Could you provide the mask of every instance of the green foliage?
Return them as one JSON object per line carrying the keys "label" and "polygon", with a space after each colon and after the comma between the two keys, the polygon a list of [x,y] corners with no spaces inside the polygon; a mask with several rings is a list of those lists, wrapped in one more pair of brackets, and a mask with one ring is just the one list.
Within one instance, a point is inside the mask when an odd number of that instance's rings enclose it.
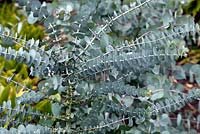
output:
{"label": "green foliage", "polygon": [[[9,46],[13,48],[13,51],[10,52],[12,53],[15,49],[19,49],[20,45],[21,47],[21,42],[18,42],[17,44],[12,41],[12,37],[5,37],[5,35],[7,35],[9,31],[10,28],[14,34],[15,33],[20,34],[20,38],[25,37],[28,39],[33,38],[37,38],[41,39],[44,35],[43,28],[40,26],[32,25],[28,24],[25,17],[19,13],[19,12],[16,7],[15,9],[14,3],[6,4],[8,3],[4,3],[0,5],[0,23],[2,24],[1,28],[5,27],[5,33],[0,33],[1,39],[1,43],[5,44],[3,45],[5,46]],[[1,76],[0,81],[2,89],[1,90],[1,94],[0,104],[4,103],[2,102],[4,101],[11,100],[13,108],[15,105],[16,96],[20,96],[23,92],[23,87],[19,88],[16,85],[16,83],[8,83],[9,77],[11,78],[14,77],[14,80],[19,82],[23,85],[29,86],[30,87],[35,83],[37,79],[31,79],[29,78],[28,69],[26,65],[24,64],[19,64],[15,61],[5,60],[5,59],[1,57],[0,60],[0,64]]]}
{"label": "green foliage", "polygon": [[[169,113],[176,111],[200,97],[200,89],[193,89],[187,93],[182,93],[183,87],[173,82],[174,77],[178,80],[187,79],[189,74],[190,80],[199,83],[199,66],[192,66],[190,69],[182,67],[176,65],[176,59],[187,55],[188,50],[184,39],[190,39],[196,41],[194,37],[199,30],[198,25],[194,23],[193,17],[183,14],[181,2],[170,0],[139,0],[132,2],[127,2],[123,3],[119,0],[114,1],[110,0],[97,0],[93,1],[85,0],[80,1],[76,0],[71,1],[59,0],[52,3],[41,3],[37,0],[16,0],[19,6],[23,7],[26,12],[28,22],[32,24],[39,23],[44,26],[46,37],[41,40],[32,39],[28,40],[16,37],[13,29],[6,28],[2,26],[0,28],[1,38],[0,55],[7,60],[14,60],[18,63],[25,63],[31,71],[24,76],[35,76],[40,78],[36,90],[24,85],[22,81],[15,80],[16,76],[5,76],[4,79],[9,84],[14,84],[19,87],[27,90],[21,96],[17,96],[15,105],[12,105],[13,98],[9,100],[8,92],[5,92],[3,96],[6,101],[2,101],[1,109],[2,125],[2,132],[21,132],[28,133],[28,129],[37,133],[169,133],[186,132],[197,133],[197,131],[191,129],[191,124],[187,118],[187,128],[183,128],[185,124],[181,124],[182,117],[180,114],[175,124],[170,120]],[[14,49],[14,46],[20,43],[22,44],[19,49]],[[6,88],[2,89],[6,91],[10,91]],[[195,80],[191,78],[195,75]]]}
{"label": "green foliage", "polygon": [[190,0],[190,2],[186,5],[185,5],[183,9],[184,9],[185,13],[190,14],[192,14],[194,17],[196,21],[196,22],[200,22],[199,16],[200,10],[200,1],[196,0]]}
{"label": "green foliage", "polygon": [[0,5],[0,24],[11,29],[13,29],[13,31],[19,34],[24,37],[26,36],[27,39],[32,39],[30,38],[38,39],[42,39],[44,36],[43,28],[40,26],[36,25],[32,25],[28,24],[28,23],[25,17],[21,14],[19,12],[16,7],[15,7],[13,3],[7,4],[9,3],[4,3]]}
{"label": "green foliage", "polygon": [[[199,39],[199,34],[198,32],[196,37],[198,41],[196,42],[189,41],[186,43],[191,44],[193,44],[190,47],[191,51],[190,49],[189,57],[183,59],[178,63],[181,64],[190,63],[195,64],[199,63],[199,42],[200,44]],[[187,2],[186,2],[184,6],[183,5],[183,10],[185,14],[191,14],[194,18],[195,22],[200,23],[200,18],[199,20],[200,16],[199,17],[200,13],[200,1],[196,0],[191,0]]]}

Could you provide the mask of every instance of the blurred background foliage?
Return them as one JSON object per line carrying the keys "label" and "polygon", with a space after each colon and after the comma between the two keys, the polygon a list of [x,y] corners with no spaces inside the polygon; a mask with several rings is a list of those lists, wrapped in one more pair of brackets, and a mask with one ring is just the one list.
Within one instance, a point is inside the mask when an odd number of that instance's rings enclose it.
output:
{"label": "blurred background foliage", "polygon": [[200,1],[198,0],[190,0],[189,4],[187,4],[187,5],[183,7],[184,11],[186,14],[190,14],[194,16],[196,22],[200,23]]}
{"label": "blurred background foliage", "polygon": [[[4,58],[0,57],[0,106],[3,102],[4,101],[11,100],[13,108],[15,105],[15,101],[16,97],[21,96],[25,91],[26,93],[26,88],[29,88],[34,89],[36,84],[38,80],[37,78],[33,78],[29,77],[28,68],[25,64],[20,63],[20,64],[13,60],[7,61]],[[19,35],[24,36],[20,38],[32,39],[30,38],[38,39],[42,39],[44,36],[44,32],[43,27],[37,24],[33,25],[28,24],[26,17],[22,15],[18,9],[16,8],[14,4],[9,1],[0,1],[0,22],[3,26],[13,30]],[[22,85],[20,86],[15,84],[17,83],[8,81],[11,80],[7,78],[11,78],[12,81],[16,81],[20,83]],[[17,49],[23,44],[19,44],[14,48]]]}
{"label": "blurred background foliage", "polygon": [[[10,29],[14,29],[14,31],[23,36],[26,36],[27,39],[32,39],[30,38],[38,39],[42,39],[44,36],[43,27],[39,25],[32,25],[28,24],[28,23],[25,16],[22,15],[15,7],[13,3],[2,2],[0,5],[0,22],[4,27],[8,27]],[[18,27],[22,27],[21,28],[18,32]]]}
{"label": "blurred background foliage", "polygon": [[[198,41],[191,43],[193,44],[188,44],[190,45],[189,48],[190,46],[190,51],[188,55],[189,56],[185,58],[178,62],[179,65],[182,65],[187,63],[198,64],[200,63],[200,35],[196,35],[196,40]],[[195,20],[195,22],[200,24],[200,0],[189,0],[189,4],[186,4],[183,8],[184,14],[189,14],[193,16]]]}

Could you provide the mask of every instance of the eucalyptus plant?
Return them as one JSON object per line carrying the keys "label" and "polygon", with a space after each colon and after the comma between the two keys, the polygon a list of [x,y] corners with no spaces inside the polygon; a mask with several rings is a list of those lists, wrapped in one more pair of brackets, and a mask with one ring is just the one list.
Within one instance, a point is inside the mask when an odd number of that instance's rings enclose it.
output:
{"label": "eucalyptus plant", "polygon": [[[15,60],[19,63],[24,63],[29,67],[30,71],[29,76],[40,78],[36,91],[14,80],[15,76],[11,77],[5,77],[7,83],[14,83],[25,91],[22,95],[16,98],[15,105],[10,101],[4,101],[0,107],[1,113],[1,132],[10,133],[123,133],[160,133],[164,134],[182,132],[198,133],[190,127],[185,128],[181,114],[178,114],[176,124],[170,120],[170,113],[175,112],[189,103],[200,97],[200,89],[193,89],[186,93],[180,92],[185,88],[174,82],[174,79],[187,79],[186,76],[189,75],[191,79],[199,84],[199,75],[195,71],[198,67],[188,73],[187,69],[176,65],[176,60],[180,57],[187,56],[188,49],[186,45],[186,41],[192,41],[196,42],[196,35],[199,31],[198,25],[194,23],[193,17],[188,15],[183,15],[182,4],[188,1],[160,0],[137,0],[129,2],[124,2],[120,0],[66,0],[58,0],[51,3],[42,3],[38,0],[16,0],[17,6],[26,12],[27,19],[30,24],[38,23],[44,26],[45,32],[45,36],[43,40],[34,39],[28,40],[22,38],[11,30],[2,26],[0,28],[1,40],[0,55],[7,60]],[[19,42],[24,45],[17,50],[13,49],[13,46]]]}

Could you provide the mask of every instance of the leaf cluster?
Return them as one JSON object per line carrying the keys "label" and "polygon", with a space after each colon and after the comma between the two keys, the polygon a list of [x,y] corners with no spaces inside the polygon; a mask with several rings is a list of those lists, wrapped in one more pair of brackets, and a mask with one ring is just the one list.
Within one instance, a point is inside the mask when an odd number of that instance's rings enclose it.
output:
{"label": "leaf cluster", "polygon": [[[32,24],[39,23],[44,26],[46,36],[41,40],[30,39],[30,40],[23,39],[15,35],[13,30],[2,26],[0,28],[1,38],[0,55],[7,60],[14,60],[18,63],[24,63],[29,67],[30,71],[28,75],[40,78],[36,90],[30,87],[25,87],[13,77],[4,77],[9,83],[13,83],[21,87],[26,88],[27,91],[20,96],[14,99],[16,105],[10,106],[12,102],[6,101],[2,102],[2,108],[1,116],[5,121],[2,127],[6,125],[8,130],[2,129],[2,131],[28,132],[34,130],[40,133],[131,133],[173,133],[179,131],[186,132],[191,130],[179,127],[170,122],[169,113],[176,111],[187,104],[199,98],[200,94],[200,89],[194,89],[187,93],[182,93],[183,86],[175,84],[173,79],[187,79],[188,75],[191,81],[199,82],[198,74],[199,66],[197,65],[190,68],[188,74],[188,70],[176,65],[176,58],[187,56],[188,49],[184,40],[189,38],[196,42],[195,36],[199,29],[192,16],[184,15],[181,6],[181,2],[170,0],[138,0],[125,4],[119,0],[114,1],[110,0],[97,0],[93,1],[85,0],[80,1],[76,0],[72,1],[59,0],[52,3],[47,3],[36,0],[16,0],[17,5],[23,8],[26,12],[28,22]],[[20,122],[17,124],[6,124],[11,117],[15,121]],[[23,44],[19,49],[12,48],[20,42]],[[180,117],[177,120],[180,127]]]}

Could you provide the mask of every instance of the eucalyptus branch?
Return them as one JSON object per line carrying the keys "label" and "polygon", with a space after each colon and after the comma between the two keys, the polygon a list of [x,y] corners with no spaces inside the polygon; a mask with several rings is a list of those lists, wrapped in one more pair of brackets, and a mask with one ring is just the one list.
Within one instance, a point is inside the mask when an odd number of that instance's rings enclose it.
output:
{"label": "eucalyptus branch", "polygon": [[[95,35],[90,41],[84,49],[77,57],[79,57],[86,52],[88,48],[92,45],[96,38],[109,26],[115,21],[121,17],[127,14],[132,11],[137,9],[151,1],[153,0],[146,0],[146,1],[134,7],[133,7],[126,11],[113,18],[111,18],[111,20],[102,27],[101,30],[98,31]],[[77,59],[76,57],[75,61]]]}

